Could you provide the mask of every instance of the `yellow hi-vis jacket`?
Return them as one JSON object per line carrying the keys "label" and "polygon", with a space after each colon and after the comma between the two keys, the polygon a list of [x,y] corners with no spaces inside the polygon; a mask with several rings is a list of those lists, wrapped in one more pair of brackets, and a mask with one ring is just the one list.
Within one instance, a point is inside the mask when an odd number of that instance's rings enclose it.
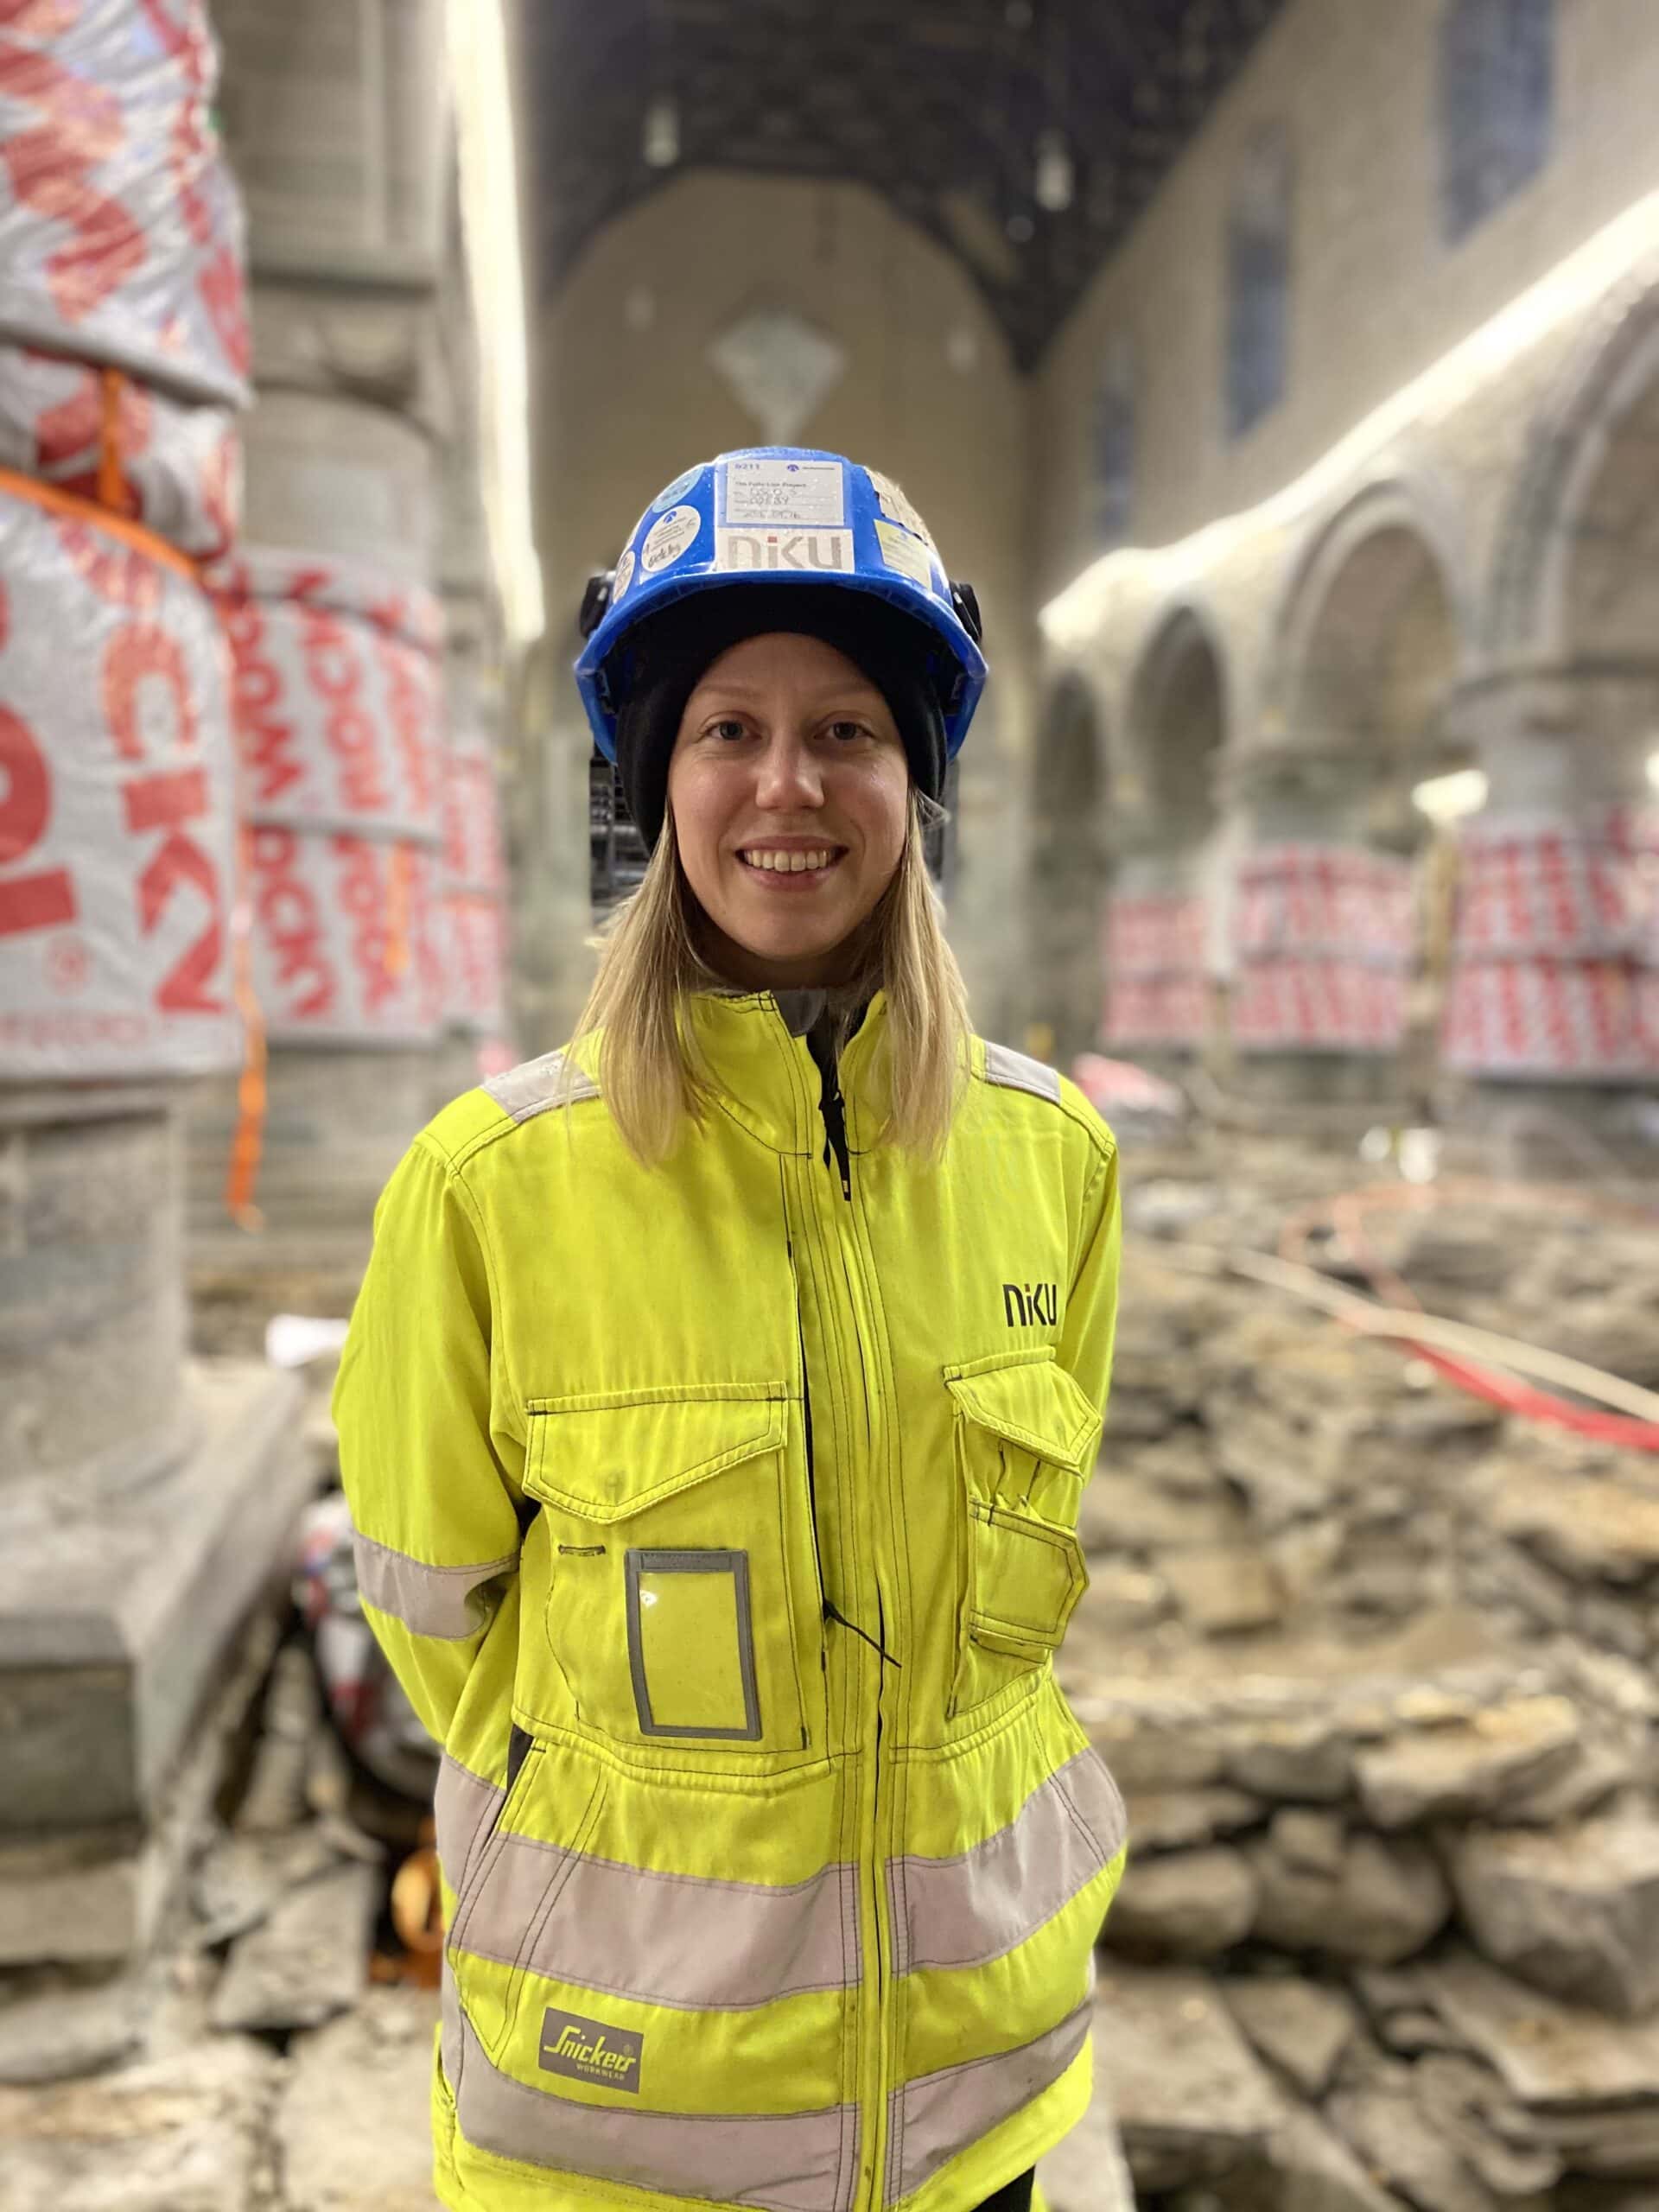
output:
{"label": "yellow hi-vis jacket", "polygon": [[453,1103],[416,1139],[385,1192],[334,1401],[366,1614],[443,1756],[436,1806],[448,1935],[434,2097],[437,2192],[457,2212],[745,2206],[766,2212],[963,2212],[1026,2170],[1077,2121],[1088,2101],[1093,1946],[1125,1858],[1123,1802],[1053,1681],[1052,1660],[1087,1579],[1074,1530],[1107,1395],[1120,1241],[1114,1141],[1081,1094],[1043,1065],[975,1039],[971,1080],[940,1165],[873,1144],[883,1115],[885,998],[878,993],[829,1084],[776,996],[696,993],[688,1004],[718,1086],[715,1105],[662,1168],[644,1170],[624,1147],[589,1074],[559,1103],[559,1054],[528,1063]]}

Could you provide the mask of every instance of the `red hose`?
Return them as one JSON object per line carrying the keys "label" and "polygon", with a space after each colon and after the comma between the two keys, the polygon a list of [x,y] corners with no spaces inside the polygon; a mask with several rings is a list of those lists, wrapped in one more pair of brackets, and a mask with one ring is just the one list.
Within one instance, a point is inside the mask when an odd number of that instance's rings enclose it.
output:
{"label": "red hose", "polygon": [[[1508,1374],[1410,1339],[1401,1339],[1402,1348],[1471,1395],[1540,1425],[1557,1427],[1604,1444],[1659,1452],[1659,1425],[1631,1416],[1583,1407]],[[1382,1262],[1361,1234],[1358,1217],[1368,1205],[1403,1203],[1393,1188],[1347,1192],[1321,1206],[1311,1207],[1286,1224],[1280,1240],[1281,1256],[1293,1257],[1286,1245],[1294,1243],[1294,1257],[1306,1266],[1306,1230],[1316,1218],[1329,1218],[1339,1228],[1350,1255],[1384,1305],[1400,1310],[1423,1310],[1407,1283]],[[1478,1186],[1461,1183],[1456,1195],[1467,1198]],[[1405,1204],[1431,1203],[1425,1189]],[[1560,1193],[1548,1194],[1559,1204]]]}
{"label": "red hose", "polygon": [[1599,1442],[1649,1451],[1659,1451],[1659,1425],[1644,1422],[1637,1418],[1580,1407],[1500,1371],[1463,1362],[1452,1355],[1414,1341],[1405,1346],[1414,1357],[1422,1359],[1466,1392],[1510,1412],[1544,1425],[1559,1426]]}

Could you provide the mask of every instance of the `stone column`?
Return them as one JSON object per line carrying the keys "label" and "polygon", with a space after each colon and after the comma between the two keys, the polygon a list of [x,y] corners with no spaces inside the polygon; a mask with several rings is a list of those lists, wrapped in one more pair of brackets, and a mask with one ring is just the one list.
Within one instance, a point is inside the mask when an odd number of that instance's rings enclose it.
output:
{"label": "stone column", "polygon": [[[146,1945],[217,1775],[187,1751],[193,1728],[297,1517],[305,1486],[293,1377],[238,1362],[188,1363],[177,1109],[185,1080],[235,1065],[241,1046],[231,949],[235,843],[232,718],[218,620],[194,564],[222,550],[234,526],[233,412],[245,398],[239,209],[209,126],[213,51],[196,0],[171,10],[164,39],[137,2],[105,10],[93,39],[79,10],[41,10],[9,26],[16,66],[56,88],[43,109],[0,122],[37,181],[75,178],[102,219],[82,243],[75,315],[61,321],[62,192],[14,193],[0,221],[10,307],[0,365],[9,481],[0,499],[0,1965],[122,1961]],[[85,449],[96,465],[71,480],[65,460]]]}
{"label": "stone column", "polygon": [[[254,820],[252,935],[270,1048],[257,1236],[231,1223],[219,1199],[236,1104],[226,1086],[203,1096],[191,1128],[192,1255],[199,1269],[324,1274],[308,1294],[348,1301],[368,1245],[373,1203],[404,1147],[436,1105],[445,983],[438,906],[442,625],[438,609],[440,479],[453,423],[454,380],[443,294],[453,176],[441,0],[301,0],[277,10],[263,0],[215,0],[215,22],[225,49],[224,130],[248,201],[257,404],[246,428],[245,575],[232,582],[249,618],[238,652],[240,742],[251,764],[269,758],[275,719],[318,772],[287,804],[266,785]],[[282,672],[288,689],[273,719],[268,671]]]}
{"label": "stone column", "polygon": [[1465,692],[1456,709],[1489,781],[1484,807],[1463,824],[1453,956],[1443,1035],[1444,1065],[1473,1086],[1464,1117],[1523,1135],[1529,1144],[1584,1165],[1659,1147],[1653,1095],[1659,1085],[1659,800],[1648,766],[1659,742],[1659,664],[1502,673]]}
{"label": "stone column", "polygon": [[1397,1111],[1413,950],[1413,870],[1402,849],[1414,834],[1402,818],[1403,798],[1356,749],[1319,753],[1300,749],[1245,755],[1234,766],[1231,793],[1242,846],[1232,888],[1231,948],[1235,962],[1230,1023],[1234,1080],[1248,1096],[1292,1102],[1346,1103],[1380,1113]]}

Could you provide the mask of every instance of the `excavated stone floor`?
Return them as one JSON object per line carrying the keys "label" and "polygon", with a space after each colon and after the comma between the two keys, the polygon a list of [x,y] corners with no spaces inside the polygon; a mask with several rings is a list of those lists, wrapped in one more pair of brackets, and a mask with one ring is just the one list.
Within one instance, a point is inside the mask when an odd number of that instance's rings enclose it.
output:
{"label": "excavated stone floor", "polygon": [[[1443,1187],[1412,1195],[1387,1163],[1214,1134],[1125,1160],[1128,1231],[1114,1402],[1081,1524],[1092,1579],[1063,1654],[1067,1691],[1129,1801],[1132,1859],[1098,1958],[1096,2107],[1041,2173],[1052,2212],[1649,2212],[1659,2202],[1659,1456],[1535,1424],[1459,1390],[1408,1349],[1357,1335],[1283,1291],[1231,1271],[1228,1254],[1296,1252],[1351,1287],[1391,1267],[1433,1312],[1592,1361],[1647,1387],[1659,1386],[1659,1242],[1636,1193],[1584,1187],[1558,1206],[1535,1193]],[[114,1981],[65,1967],[0,1980],[0,2212],[429,2212],[425,2104],[435,1998],[370,1978],[391,1871],[418,1839],[419,1809],[397,1812],[349,1774],[322,1714],[307,1646],[291,1635],[224,1752],[222,1781],[150,1955]],[[340,1299],[328,1275],[225,1290],[197,1308],[203,1347],[247,1349],[272,1297],[321,1313]],[[308,1438],[327,1478],[326,1370],[313,1369]],[[1362,1210],[1331,1230],[1332,1200],[1357,1184],[1375,1194]]]}

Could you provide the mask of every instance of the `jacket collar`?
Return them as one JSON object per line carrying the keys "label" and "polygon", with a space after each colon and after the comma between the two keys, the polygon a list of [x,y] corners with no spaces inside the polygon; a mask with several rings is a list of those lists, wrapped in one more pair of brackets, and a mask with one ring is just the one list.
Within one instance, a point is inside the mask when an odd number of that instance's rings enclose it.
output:
{"label": "jacket collar", "polygon": [[[718,1108],[775,1151],[817,1154],[826,1137],[821,1110],[822,1078],[805,1033],[825,1012],[829,995],[822,991],[744,992],[718,986],[690,994],[688,1003],[694,1033],[713,1078]],[[885,991],[877,991],[842,1054],[838,1069],[850,1150],[865,1151],[874,1143],[887,1111],[886,1054],[887,1004]]]}

